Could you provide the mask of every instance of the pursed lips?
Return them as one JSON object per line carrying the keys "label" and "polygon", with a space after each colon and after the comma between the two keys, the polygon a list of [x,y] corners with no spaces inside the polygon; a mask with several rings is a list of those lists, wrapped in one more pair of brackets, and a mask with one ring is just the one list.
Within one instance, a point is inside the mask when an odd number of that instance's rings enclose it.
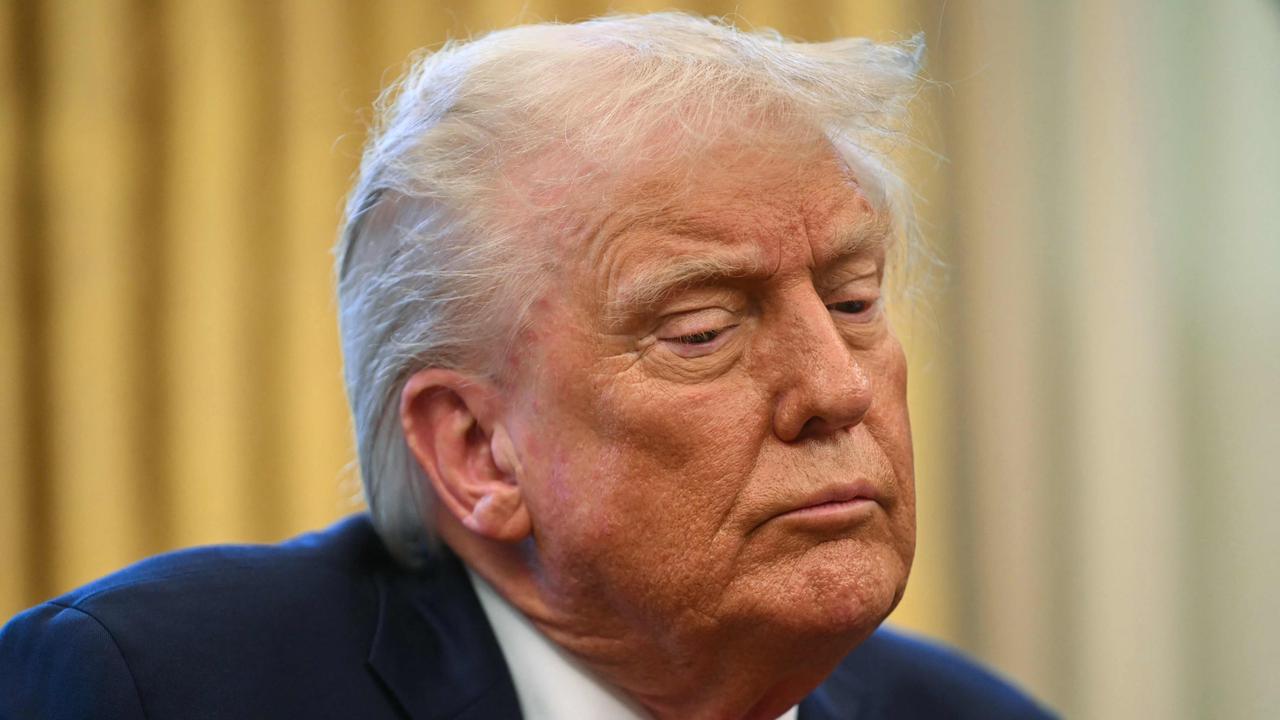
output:
{"label": "pursed lips", "polygon": [[870,480],[863,478],[854,480],[831,484],[805,495],[786,499],[772,505],[762,514],[763,518],[752,528],[753,532],[769,522],[784,518],[802,520],[808,516],[815,519],[855,512],[861,509],[868,509],[871,504],[881,504],[886,495]]}

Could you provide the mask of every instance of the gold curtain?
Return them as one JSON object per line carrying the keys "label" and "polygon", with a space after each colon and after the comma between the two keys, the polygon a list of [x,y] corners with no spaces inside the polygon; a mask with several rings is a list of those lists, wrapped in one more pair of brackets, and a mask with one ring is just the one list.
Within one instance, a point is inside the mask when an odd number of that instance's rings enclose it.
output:
{"label": "gold curtain", "polygon": [[[341,388],[330,253],[344,193],[357,163],[372,100],[413,49],[524,20],[576,19],[608,11],[651,11],[670,6],[652,2],[451,2],[292,0],[91,0],[6,1],[0,21],[5,64],[0,84],[0,407],[0,618],[155,552],[200,543],[279,540],[360,509],[348,415]],[[863,3],[758,1],[690,2],[680,7],[815,40],[856,33],[886,39],[910,35],[919,28],[910,5],[884,0]],[[922,551],[900,622],[947,636],[951,628],[945,515],[945,477],[922,478]],[[917,425],[928,431],[936,399],[913,388]],[[922,431],[921,470],[937,470],[927,439]],[[938,385],[918,371],[923,388]]]}
{"label": "gold curtain", "polygon": [[[924,300],[895,318],[911,358],[910,400],[916,438],[920,525],[916,568],[895,622],[957,643],[1074,717],[1280,717],[1280,658],[1279,485],[1280,325],[1280,134],[1280,7],[1270,0],[1086,0],[1070,3],[704,0],[676,6],[812,40],[855,34],[888,40],[926,31],[934,86],[921,93],[915,135],[947,161],[920,152],[909,167],[930,242],[947,264],[948,282],[922,286]],[[413,49],[519,22],[672,7],[652,0],[496,0],[426,3],[397,0],[0,0],[0,281],[0,618],[150,554],[196,543],[278,540],[360,509],[340,371],[329,251],[373,99]]]}

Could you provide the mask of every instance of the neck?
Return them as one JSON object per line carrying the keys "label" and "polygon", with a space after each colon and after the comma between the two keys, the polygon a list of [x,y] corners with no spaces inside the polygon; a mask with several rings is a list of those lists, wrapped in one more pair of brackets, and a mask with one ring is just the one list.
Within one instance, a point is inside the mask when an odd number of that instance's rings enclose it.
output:
{"label": "neck", "polygon": [[593,675],[621,691],[655,718],[742,718],[746,720],[774,720],[816,688],[861,638],[821,636],[800,638],[790,633],[773,633],[724,627],[705,617],[678,618],[660,628],[627,624],[628,613],[601,606],[599,594],[587,588],[555,588],[539,570],[532,546],[502,544],[480,538],[461,527],[450,528],[447,520],[436,527],[453,550],[542,634],[577,658]]}

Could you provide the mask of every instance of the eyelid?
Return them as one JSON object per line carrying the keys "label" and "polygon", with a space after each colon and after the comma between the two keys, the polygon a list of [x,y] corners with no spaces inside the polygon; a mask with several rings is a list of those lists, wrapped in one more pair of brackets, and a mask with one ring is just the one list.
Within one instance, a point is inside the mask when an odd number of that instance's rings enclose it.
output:
{"label": "eyelid", "polygon": [[[838,294],[825,302],[826,307],[834,314],[838,315],[847,322],[861,323],[870,321],[879,316],[883,306],[883,298],[877,286],[876,293],[846,293]],[[835,307],[847,303],[864,303],[865,307],[861,310],[853,311],[841,310]]]}
{"label": "eyelid", "polygon": [[823,294],[826,303],[860,299],[871,300],[878,299],[882,293],[880,283],[856,282],[850,282],[838,286]]}
{"label": "eyelid", "polygon": [[[877,309],[881,306],[881,300],[878,298],[873,299],[859,298],[852,298],[843,300],[836,300],[825,305],[830,309],[849,315],[865,315]],[[837,306],[846,304],[849,303],[862,303],[866,307],[857,311],[837,310]]]}
{"label": "eyelid", "polygon": [[[740,315],[722,307],[705,307],[700,309],[668,315],[662,319],[659,326],[650,337],[663,349],[663,354],[689,360],[715,355],[733,338],[741,320]],[[688,339],[705,334],[712,336],[704,341]]]}
{"label": "eyelid", "polygon": [[661,318],[653,333],[656,338],[663,340],[670,340],[711,330],[720,330],[737,324],[738,316],[727,308],[713,307],[669,314]]}
{"label": "eyelid", "polygon": [[836,293],[851,286],[874,283],[879,288],[882,278],[881,266],[860,262],[854,262],[848,266],[831,273],[816,283],[819,292],[825,296]]}

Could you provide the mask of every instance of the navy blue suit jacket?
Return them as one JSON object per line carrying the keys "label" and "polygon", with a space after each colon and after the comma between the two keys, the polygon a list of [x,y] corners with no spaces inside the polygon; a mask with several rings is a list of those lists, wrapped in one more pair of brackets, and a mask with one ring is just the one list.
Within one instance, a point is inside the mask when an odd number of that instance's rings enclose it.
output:
{"label": "navy blue suit jacket", "polygon": [[[500,649],[459,559],[444,550],[418,571],[407,571],[389,557],[366,517],[356,515],[326,530],[276,546],[227,546],[193,549],[151,559],[22,613],[0,630],[0,716],[3,720],[83,718],[411,718],[419,720],[520,718],[518,701]],[[1045,712],[1008,685],[950,651],[882,629],[852,653],[799,708],[802,720],[846,718],[1040,718]]]}

